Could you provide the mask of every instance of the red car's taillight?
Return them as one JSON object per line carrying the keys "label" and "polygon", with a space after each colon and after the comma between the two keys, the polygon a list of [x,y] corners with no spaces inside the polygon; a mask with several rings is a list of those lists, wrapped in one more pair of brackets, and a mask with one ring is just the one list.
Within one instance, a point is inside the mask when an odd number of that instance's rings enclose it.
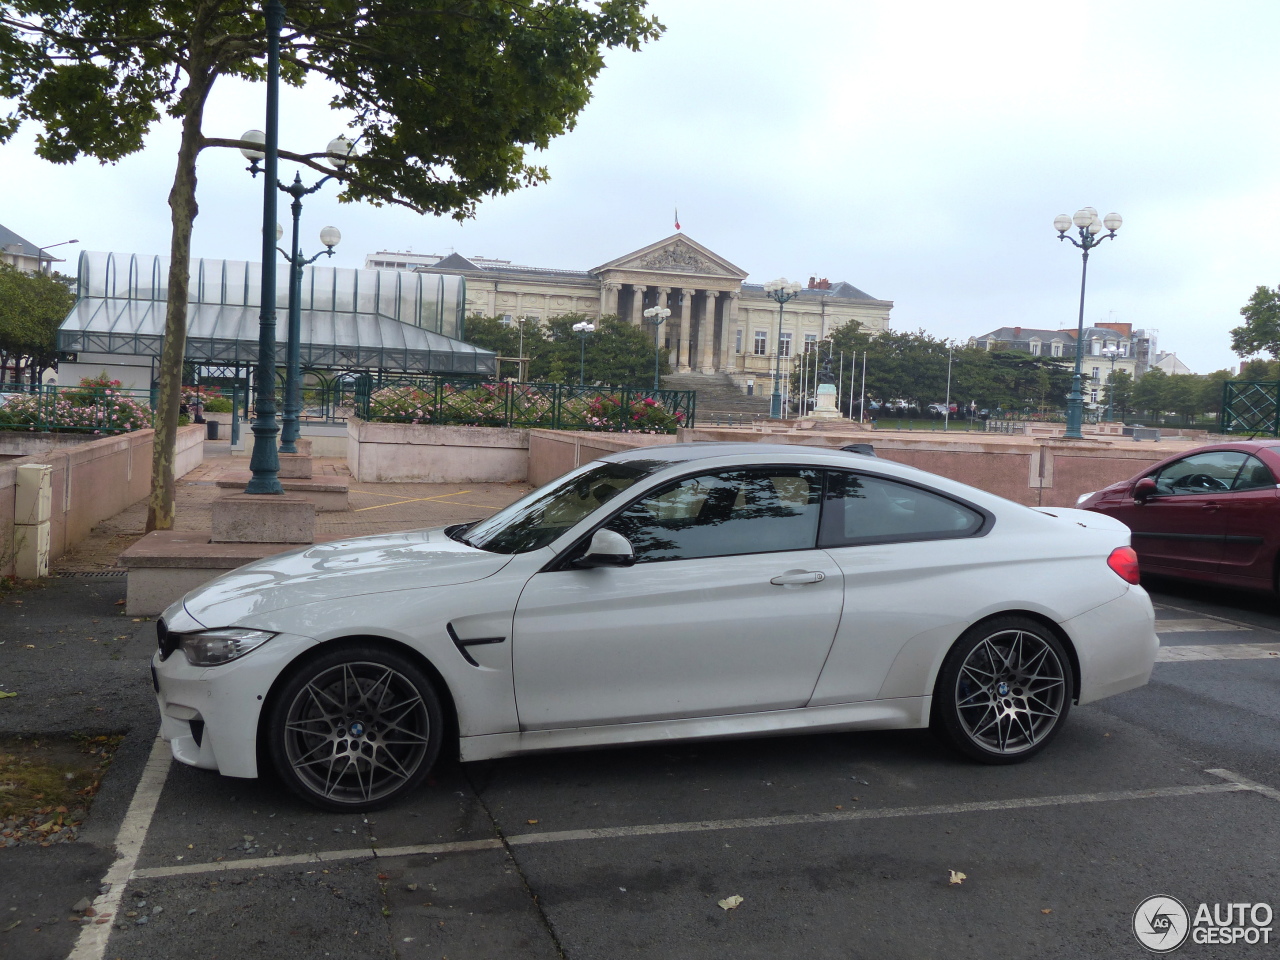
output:
{"label": "red car's taillight", "polygon": [[1137,555],[1132,547],[1126,546],[1117,548],[1110,553],[1107,562],[1109,567],[1119,576],[1130,584],[1139,584],[1139,568]]}

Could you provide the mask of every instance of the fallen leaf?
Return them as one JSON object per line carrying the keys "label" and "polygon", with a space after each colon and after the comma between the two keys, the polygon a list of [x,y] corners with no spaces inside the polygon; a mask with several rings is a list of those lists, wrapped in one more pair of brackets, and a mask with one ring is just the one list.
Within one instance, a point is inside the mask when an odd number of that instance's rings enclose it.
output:
{"label": "fallen leaf", "polygon": [[959,885],[968,877],[965,873],[953,870],[949,871],[950,876],[949,883],[953,885]]}
{"label": "fallen leaf", "polygon": [[530,825],[535,825],[539,823],[539,820],[535,819],[528,819],[527,822]]}
{"label": "fallen leaf", "polygon": [[18,694],[15,692],[0,692],[0,698],[7,698],[16,697]]}
{"label": "fallen leaf", "polygon": [[1052,909],[1048,908],[1046,908],[1041,910],[1041,913],[1047,915],[1053,913]]}
{"label": "fallen leaf", "polygon": [[115,605],[124,605],[127,601],[123,599],[115,601]]}
{"label": "fallen leaf", "polygon": [[739,895],[733,895],[727,898],[717,901],[719,906],[726,911],[735,909],[744,902],[744,898]]}

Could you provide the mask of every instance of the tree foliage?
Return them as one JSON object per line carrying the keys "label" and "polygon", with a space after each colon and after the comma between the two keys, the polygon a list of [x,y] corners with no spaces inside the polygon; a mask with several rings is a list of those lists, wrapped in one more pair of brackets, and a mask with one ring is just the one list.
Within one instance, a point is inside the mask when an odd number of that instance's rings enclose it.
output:
{"label": "tree foliage", "polygon": [[[923,332],[888,332],[872,336],[852,322],[833,332],[829,347],[839,374],[839,355],[844,354],[844,368],[840,390],[843,397],[861,396],[864,353],[866,357],[866,390],[868,401],[882,404],[902,403],[923,410],[946,399],[949,358],[951,371],[951,402],[961,408],[1041,411],[1061,407],[1070,386],[1071,371],[1062,359],[1006,350],[987,351],[980,348],[954,345]],[[829,344],[819,344],[819,354],[825,357]],[[793,378],[793,390],[798,389],[798,376]]]}
{"label": "tree foliage", "polygon": [[[547,319],[545,327],[534,321],[526,321],[523,338],[523,352],[529,363],[528,380],[535,382],[578,383],[581,360],[587,383],[609,386],[626,386],[642,389],[653,386],[654,342],[648,329],[638,328],[616,316],[593,319],[582,314],[572,313]],[[492,350],[502,357],[517,358],[521,349],[519,328],[496,317],[479,317],[466,320],[466,338],[468,342]],[[582,321],[594,323],[596,330],[586,336],[585,344],[571,327]],[[664,346],[659,355],[659,374],[669,373],[668,351]]]}
{"label": "tree foliage", "polygon": [[[574,126],[609,47],[636,48],[662,31],[656,20],[644,14],[644,0],[543,0],[535,5],[522,0],[291,0],[286,6],[281,56],[283,80],[296,85],[323,76],[337,87],[331,106],[346,111],[363,155],[343,176],[342,199],[401,204],[423,212],[467,218],[480,199],[539,182],[549,175],[526,156]],[[85,154],[109,163],[142,149],[146,135],[163,114],[180,120],[182,133],[169,201],[172,225],[171,264],[148,530],[172,527],[174,506],[173,450],[179,414],[191,232],[196,215],[196,165],[206,146],[240,146],[242,142],[204,136],[203,111],[216,81],[223,76],[262,80],[267,40],[262,7],[232,0],[0,0],[0,94],[11,106],[0,119],[0,143],[8,140],[25,120],[40,126],[35,152],[52,162],[70,162]],[[315,155],[280,151],[282,156],[330,173]]]}
{"label": "tree foliage", "polygon": [[1280,360],[1280,285],[1275,290],[1264,286],[1258,286],[1248,302],[1239,312],[1245,319],[1245,323],[1231,330],[1231,349],[1242,358],[1264,353],[1274,360]]}
{"label": "tree foliage", "polygon": [[26,274],[10,264],[0,264],[0,381],[5,379],[3,372],[6,368],[17,367],[19,371],[17,379],[27,379],[31,384],[38,383],[44,371],[56,364],[56,332],[74,303],[70,279],[61,275]]}

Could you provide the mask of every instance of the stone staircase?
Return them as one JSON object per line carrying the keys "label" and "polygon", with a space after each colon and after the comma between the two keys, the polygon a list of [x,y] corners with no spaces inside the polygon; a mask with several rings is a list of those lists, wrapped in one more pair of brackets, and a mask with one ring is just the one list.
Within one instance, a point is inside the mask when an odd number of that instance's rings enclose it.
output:
{"label": "stone staircase", "polygon": [[661,380],[664,389],[696,392],[696,423],[703,425],[716,422],[745,422],[768,417],[770,398],[766,395],[748,396],[740,390],[727,374],[689,373],[667,375]]}

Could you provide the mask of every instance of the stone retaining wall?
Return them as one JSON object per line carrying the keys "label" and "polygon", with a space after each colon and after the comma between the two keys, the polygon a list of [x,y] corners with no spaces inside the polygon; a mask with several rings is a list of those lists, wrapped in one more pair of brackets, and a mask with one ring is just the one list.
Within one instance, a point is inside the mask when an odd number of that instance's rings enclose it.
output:
{"label": "stone retaining wall", "polygon": [[[17,467],[24,464],[46,464],[52,467],[52,503],[50,539],[50,559],[58,558],[96,526],[149,494],[154,430],[144,430],[104,438],[67,444],[58,439],[48,451],[0,463],[0,576],[13,575],[16,549],[14,526]],[[202,462],[205,427],[198,424],[179,428],[175,456],[175,475],[181,477]]]}
{"label": "stone retaining wall", "polygon": [[366,422],[353,417],[347,421],[347,459],[352,478],[359,482],[426,482],[430,483],[519,482],[527,479],[529,466],[529,430],[515,428],[423,425]]}

